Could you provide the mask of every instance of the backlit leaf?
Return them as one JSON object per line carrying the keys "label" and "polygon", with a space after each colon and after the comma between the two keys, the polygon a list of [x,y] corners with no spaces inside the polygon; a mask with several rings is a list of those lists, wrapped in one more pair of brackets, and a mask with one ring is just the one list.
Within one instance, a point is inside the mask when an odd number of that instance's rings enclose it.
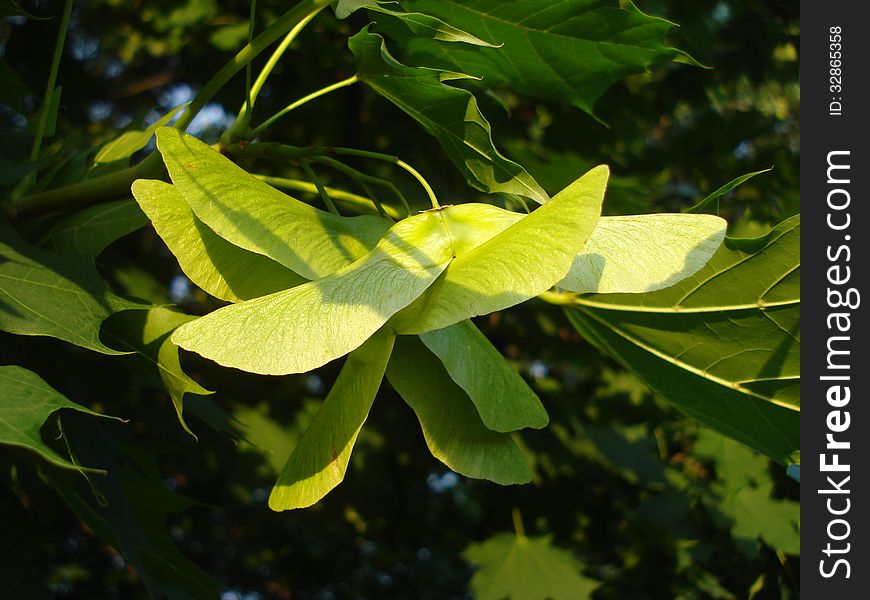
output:
{"label": "backlit leaf", "polygon": [[393,320],[398,333],[419,333],[442,328],[468,318],[504,309],[534,297],[549,289],[564,277],[594,229],[599,218],[609,172],[607,166],[599,166],[588,172],[548,202],[489,240],[455,259],[428,291]]}
{"label": "backlit leaf", "polygon": [[94,158],[94,164],[105,164],[128,159],[136,152],[146,146],[157,129],[168,124],[176,114],[188,105],[182,104],[172,109],[151,125],[140,131],[126,131],[113,140],[102,146]]}
{"label": "backlit leaf", "polygon": [[465,90],[445,85],[444,80],[461,78],[465,76],[438,70],[407,66],[396,60],[388,51],[381,36],[364,29],[348,41],[355,58],[359,79],[413,118],[428,132],[436,137],[449,157],[460,170],[470,185],[485,192],[504,192],[532,198],[539,202],[546,202],[547,195],[527,172],[519,165],[500,154],[493,144],[490,126],[480,111],[473,95]]}
{"label": "backlit leaf", "polygon": [[157,144],[174,184],[194,213],[218,236],[241,248],[269,257],[307,279],[316,279],[346,266],[371,249],[389,228],[389,221],[373,216],[341,217],[315,208],[282,193],[249,174],[206,144],[173,128],[164,127],[157,130]]}
{"label": "backlit leaf", "polygon": [[302,277],[266,256],[242,249],[219,237],[196,217],[175,187],[164,182],[149,180],[137,180],[133,185],[133,193],[139,205],[153,224],[157,232],[177,259],[182,270],[192,282],[208,293],[218,298],[234,302],[257,297],[293,287],[306,281]]}
{"label": "backlit leaf", "polygon": [[651,388],[706,425],[786,464],[799,448],[800,264],[799,242],[800,216],[785,221],[759,239],[726,239],[724,244],[704,268],[677,285],[644,295],[614,295],[578,297],[566,312],[583,336],[640,376]]}
{"label": "backlit leaf", "polygon": [[463,556],[478,568],[469,584],[477,600],[587,600],[599,583],[580,574],[583,565],[568,552],[553,545],[551,536],[531,537],[502,533],[480,543],[473,544],[466,549]]}
{"label": "backlit leaf", "polygon": [[297,287],[223,308],[179,328],[171,338],[179,345],[223,365],[261,374],[281,374],[305,372],[342,356],[358,347],[393,315],[417,298],[444,270],[452,257],[452,250],[439,213],[430,211],[406,219],[394,225],[371,252],[352,264],[325,277]]}
{"label": "backlit leaf", "polygon": [[567,290],[582,293],[636,293],[652,291],[668,287],[692,275],[704,266],[722,243],[727,223],[723,219],[709,215],[663,214],[608,217],[601,218],[580,254],[576,257],[568,274],[557,286]]}
{"label": "backlit leaf", "polygon": [[390,383],[415,412],[420,422],[427,445],[432,455],[456,472],[468,477],[486,479],[503,485],[526,483],[531,480],[531,471],[520,450],[508,434],[495,432],[485,427],[472,402],[461,388],[454,383],[436,357],[418,340],[412,337],[401,336],[397,340],[395,350],[387,368],[387,376]]}
{"label": "backlit leaf", "polygon": [[363,345],[349,355],[333,387],[282,470],[269,498],[270,509],[277,511],[308,507],[320,500],[343,480],[355,441],[366,419],[380,384],[393,347],[395,335],[387,329],[382,329]]}

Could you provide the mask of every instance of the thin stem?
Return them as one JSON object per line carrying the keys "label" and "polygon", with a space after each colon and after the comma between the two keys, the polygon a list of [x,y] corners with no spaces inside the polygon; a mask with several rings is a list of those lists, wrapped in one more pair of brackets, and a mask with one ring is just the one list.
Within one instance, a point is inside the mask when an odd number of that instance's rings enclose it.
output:
{"label": "thin stem", "polygon": [[313,11],[322,9],[329,4],[330,0],[303,0],[273,22],[270,26],[237,53],[232,60],[228,63],[201,89],[188,108],[174,126],[179,129],[186,129],[197,114],[231,78],[249,63],[260,53],[291,28],[303,20]]}
{"label": "thin stem", "polygon": [[388,180],[364,173],[337,160],[329,157],[319,156],[312,159],[329,166],[348,176],[355,181],[374,202],[380,215],[385,216],[385,209],[367,184],[369,183],[390,189],[403,206],[406,212],[406,216],[410,216],[411,212],[409,204],[402,193],[393,183]]}
{"label": "thin stem", "polygon": [[380,216],[386,216],[383,206],[377,196],[368,184],[370,182],[374,184],[389,184],[389,182],[361,172],[337,160],[327,157],[315,157],[314,160],[331,167],[348,176],[361,188],[366,196],[372,199]]}
{"label": "thin stem", "polygon": [[[329,186],[323,186],[334,201],[346,204],[357,209],[377,209],[377,204],[371,197],[363,196]],[[319,194],[315,184],[309,182],[295,179],[255,174],[258,179],[276,188],[302,192],[312,194]],[[389,218],[397,220],[403,217],[401,213],[388,205],[382,207]]]}
{"label": "thin stem", "polygon": [[283,55],[300,33],[307,25],[322,9],[322,7],[315,9],[308,14],[287,33],[281,42],[271,55],[251,87],[248,97],[242,106],[234,123],[225,133],[225,144],[229,144],[249,127],[252,113],[256,100],[266,81]]}
{"label": "thin stem", "polygon": [[440,208],[438,201],[431,187],[422,175],[407,163],[395,156],[386,154],[362,150],[340,147],[329,148],[333,154],[354,156],[390,162],[402,168],[410,174],[419,182],[426,192],[433,208]]}
{"label": "thin stem", "polygon": [[518,508],[512,508],[512,518],[515,530],[517,537],[522,538],[526,537],[520,511]]}
{"label": "thin stem", "polygon": [[[252,62],[248,62],[246,66],[246,106],[251,106],[252,102]],[[256,10],[256,0],[251,0],[248,35],[248,45],[252,43],[254,27]]]}
{"label": "thin stem", "polygon": [[322,183],[311,167],[309,160],[303,158],[301,165],[306,174],[312,181],[316,187],[318,193],[330,212],[339,216],[341,215]]}
{"label": "thin stem", "polygon": [[396,164],[405,170],[418,180],[426,192],[430,200],[432,207],[436,209],[440,208],[440,206],[433,190],[423,176],[408,164],[401,160],[397,160]]}
{"label": "thin stem", "polygon": [[433,208],[441,208],[431,187],[422,175],[407,163],[395,156],[371,151],[343,147],[315,146],[304,148],[289,145],[272,143],[250,143],[248,144],[231,144],[228,149],[232,155],[272,158],[278,157],[293,160],[298,160],[309,157],[319,162],[334,161],[330,163],[338,169],[340,164],[341,168],[350,169],[345,165],[329,157],[336,155],[345,155],[382,161],[392,163],[402,168],[414,177],[422,186],[426,192]]}
{"label": "thin stem", "polygon": [[57,188],[17,198],[10,198],[4,207],[7,215],[11,220],[32,217],[64,209],[87,206],[129,196],[132,182],[140,178],[159,178],[164,172],[159,152],[154,152],[141,162],[132,167]]}
{"label": "thin stem", "polygon": [[358,81],[357,75],[352,76],[311,93],[295,101],[279,111],[253,130],[251,134],[251,138],[256,138],[266,129],[287,114],[299,107],[315,99],[342,88],[352,85]]}
{"label": "thin stem", "polygon": [[44,97],[31,152],[30,160],[34,161],[38,159],[47,123],[49,110],[53,100],[58,72],[66,37],[73,4],[73,0],[66,0],[58,34]]}
{"label": "thin stem", "polygon": [[[261,71],[253,85],[252,90],[250,106],[252,109],[260,92],[266,81],[283,55],[299,34],[307,25],[322,9],[322,7],[314,10],[292,28],[287,34],[268,60]],[[242,110],[249,110],[247,106]]]}

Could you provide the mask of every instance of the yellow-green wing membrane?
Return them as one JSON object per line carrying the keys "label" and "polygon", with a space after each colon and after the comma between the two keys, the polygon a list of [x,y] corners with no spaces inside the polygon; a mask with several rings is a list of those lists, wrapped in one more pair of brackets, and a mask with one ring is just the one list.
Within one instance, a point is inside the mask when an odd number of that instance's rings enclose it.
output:
{"label": "yellow-green wing membrane", "polygon": [[333,387],[284,467],[269,498],[269,507],[277,511],[308,507],[320,500],[343,480],[355,441],[366,419],[380,384],[396,338],[388,328],[384,328],[371,337],[368,341],[349,355]]}
{"label": "yellow-green wing membrane", "polygon": [[448,327],[421,334],[420,338],[427,348],[440,359],[448,376],[467,393],[486,427],[499,432],[509,432],[529,427],[542,429],[548,422],[548,416],[538,397],[489,341],[471,321],[466,320]]}
{"label": "yellow-green wing membrane", "polygon": [[397,338],[396,346],[387,368],[387,377],[390,383],[417,414],[428,448],[433,456],[458,473],[469,477],[485,479],[504,485],[529,482],[531,478],[531,471],[520,450],[509,434],[496,432],[485,427],[473,404],[463,390],[453,382],[437,359],[419,340],[408,335]]}
{"label": "yellow-green wing membrane", "polygon": [[393,226],[370,253],[347,267],[325,277],[294,288],[219,309],[178,329],[171,339],[179,345],[223,365],[261,374],[283,374],[305,372],[338,358],[357,348],[392,316],[422,294],[443,271],[452,258],[452,249],[438,213],[428,212],[408,218]]}
{"label": "yellow-green wing membrane", "polygon": [[[444,327],[471,317],[504,309],[534,297],[550,288],[564,277],[598,221],[609,174],[607,166],[600,166],[593,169],[558,194],[550,201],[485,242],[458,256],[426,293],[394,319],[393,325],[399,333],[420,333]],[[450,230],[452,206],[442,210],[446,226]]]}
{"label": "yellow-green wing membrane", "polygon": [[173,182],[197,217],[219,236],[239,247],[271,258],[307,279],[317,279],[351,263],[373,247],[390,226],[389,221],[373,216],[341,217],[315,208],[282,193],[243,170],[218,152],[197,139],[172,128],[160,128],[157,133],[157,144]]}
{"label": "yellow-green wing membrane", "polygon": [[266,295],[304,283],[305,279],[270,258],[238,247],[219,237],[197,218],[174,186],[161,181],[147,180],[136,180],[132,187],[133,194],[142,210],[149,218],[158,234],[177,259],[182,270],[192,282],[208,293],[218,298],[234,302]]}
{"label": "yellow-green wing membrane", "polygon": [[724,238],[727,224],[725,220],[713,215],[699,214],[649,214],[645,215],[606,217],[601,218],[581,253],[576,257],[567,276],[556,285],[560,288],[579,293],[642,293],[666,288],[694,274],[704,266],[720,246]]}

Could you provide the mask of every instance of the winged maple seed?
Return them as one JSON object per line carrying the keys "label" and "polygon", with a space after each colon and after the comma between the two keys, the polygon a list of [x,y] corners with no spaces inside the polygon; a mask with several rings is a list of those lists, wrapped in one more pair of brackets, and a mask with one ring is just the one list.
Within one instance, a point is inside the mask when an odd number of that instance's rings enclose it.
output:
{"label": "winged maple seed", "polygon": [[[190,278],[209,293],[235,303],[178,327],[171,341],[222,365],[267,375],[303,373],[348,354],[339,378],[282,472],[269,503],[276,510],[309,506],[342,481],[353,445],[385,374],[417,415],[431,453],[458,473],[506,484],[528,482],[532,473],[508,432],[545,426],[549,417],[537,396],[468,319],[508,308],[557,287],[574,292],[640,292],[665,287],[697,271],[717,249],[724,234],[724,220],[707,215],[652,215],[600,218],[609,172],[605,165],[594,168],[528,215],[477,203],[442,205],[393,223],[376,216],[343,217],[318,210],[266,185],[199,140],[171,128],[158,129],[158,145],[173,184],[137,180],[133,194]],[[407,371],[428,382],[425,391],[405,380]],[[445,421],[446,407],[466,418]],[[409,334],[418,334],[422,343],[404,341]]]}

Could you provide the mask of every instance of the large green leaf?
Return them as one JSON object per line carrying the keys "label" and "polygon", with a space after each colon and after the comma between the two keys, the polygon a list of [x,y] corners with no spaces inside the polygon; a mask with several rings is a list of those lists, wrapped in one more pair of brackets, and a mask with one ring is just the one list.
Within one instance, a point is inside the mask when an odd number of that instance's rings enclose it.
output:
{"label": "large green leaf", "polygon": [[437,138],[449,157],[461,171],[470,185],[485,192],[504,192],[532,198],[539,202],[547,201],[547,194],[522,167],[500,154],[493,144],[490,126],[480,111],[473,95],[467,91],[446,85],[443,81],[465,77],[455,73],[403,65],[390,54],[381,36],[370,32],[367,27],[349,40],[349,46],[355,57],[359,79],[413,118],[428,132]]}
{"label": "large green leaf", "polygon": [[83,469],[61,455],[43,442],[40,431],[46,421],[52,414],[61,409],[69,409],[96,416],[104,416],[69,400],[50,386],[36,374],[19,366],[0,366],[0,443],[23,448],[35,453],[53,465],[64,468],[78,470]]}
{"label": "large green leaf", "polygon": [[486,479],[503,485],[526,483],[531,480],[531,471],[520,450],[508,434],[496,432],[486,428],[471,401],[462,389],[454,383],[436,357],[418,340],[412,337],[403,336],[398,339],[387,369],[387,376],[390,383],[415,412],[420,422],[427,445],[433,456],[458,473],[469,477]]}
{"label": "large green leaf", "polygon": [[723,219],[710,215],[664,214],[606,217],[601,219],[581,252],[575,259],[567,276],[556,285],[560,288],[579,293],[636,293],[653,291],[668,287],[692,275],[704,266],[720,246],[724,238],[727,224]]}
{"label": "large green leaf", "polygon": [[399,333],[419,333],[441,328],[471,317],[504,309],[534,297],[549,289],[564,277],[594,229],[599,218],[609,172],[605,165],[591,170],[558,194],[551,200],[500,233],[453,260],[442,276],[416,301],[394,319],[394,326]]}
{"label": "large green leaf", "polygon": [[134,356],[124,358],[132,364],[134,360],[136,370],[144,373],[148,376],[156,376],[158,382],[169,394],[174,406],[178,419],[185,431],[193,435],[183,417],[183,400],[186,393],[204,395],[213,393],[200,385],[183,372],[180,364],[178,347],[169,339],[171,334],[176,328],[196,318],[164,307],[156,307],[148,310],[126,311],[108,318],[103,329],[103,338],[120,350],[136,353]]}
{"label": "large green leaf", "polygon": [[444,42],[459,42],[488,47],[496,46],[478,38],[439,19],[427,14],[394,10],[383,4],[398,8],[398,2],[381,3],[377,0],[337,0],[333,5],[337,19],[344,19],[360,9],[365,9],[376,14],[379,20],[386,18],[388,23],[399,23],[409,31],[412,35]]}
{"label": "large green leaf", "polygon": [[343,480],[355,441],[366,419],[381,382],[394,344],[395,336],[388,328],[383,328],[363,345],[349,355],[333,387],[284,467],[269,498],[269,507],[277,511],[311,506],[322,498]]}
{"label": "large green leaf", "polygon": [[642,13],[628,0],[561,0],[553,2],[486,0],[407,0],[402,5],[407,9],[430,14],[495,44],[504,44],[498,48],[481,48],[433,43],[423,38],[414,39],[407,50],[416,61],[481,77],[481,85],[490,88],[508,87],[522,94],[546,100],[571,104],[591,113],[596,100],[614,83],[629,74],[644,72],[650,65],[684,55],[663,44],[665,34],[675,24]]}
{"label": "large green leaf", "polygon": [[352,264],[325,277],[291,289],[223,308],[179,328],[171,338],[179,345],[223,365],[263,374],[281,374],[305,372],[342,356],[358,347],[386,323],[389,318],[417,298],[444,270],[452,258],[453,252],[439,212],[428,211],[395,224],[371,252]]}
{"label": "large green leaf", "polygon": [[420,338],[429,350],[439,358],[450,378],[466,392],[476,408],[484,425],[488,428],[500,432],[509,432],[528,427],[541,428],[547,424],[548,418],[546,411],[537,396],[480,331],[471,322],[467,320],[445,328],[421,334]]}
{"label": "large green leaf", "polygon": [[41,243],[57,251],[94,257],[98,255],[110,244],[120,238],[147,225],[148,220],[135,202],[129,199],[124,199],[89,207],[59,221],[47,233]]}
{"label": "large green leaf", "polygon": [[157,130],[157,144],[173,182],[197,217],[220,237],[243,249],[269,257],[307,279],[316,279],[346,266],[373,247],[389,227],[389,221],[373,216],[341,217],[323,211],[283,194],[245,171],[204,143],[175,129],[164,127]]}
{"label": "large green leaf", "polygon": [[469,585],[478,600],[587,600],[599,583],[580,574],[583,565],[568,552],[555,546],[550,536],[532,537],[503,533],[482,542],[473,544],[465,550],[464,557],[478,568]]}
{"label": "large green leaf", "polygon": [[127,309],[138,309],[144,306],[123,299],[111,293],[97,272],[92,259],[78,256],[63,255],[32,246],[22,240],[8,223],[0,218],[0,330],[21,335],[34,335],[55,337],[88,349],[108,354],[122,354],[102,344],[99,338],[100,324],[112,313]]}
{"label": "large green leaf", "polygon": [[800,216],[785,221],[759,239],[729,239],[702,270],[673,287],[643,295],[610,295],[578,297],[566,313],[584,336],[644,379],[652,388],[697,420],[782,462],[790,462],[790,457],[799,450],[799,326],[800,322],[799,247]]}
{"label": "large green leaf", "polygon": [[218,298],[234,302],[262,296],[304,283],[305,279],[268,257],[237,247],[218,236],[196,217],[175,187],[164,182],[151,180],[137,180],[132,187],[135,198],[169,249],[176,257],[182,270],[192,282],[208,293]]}

